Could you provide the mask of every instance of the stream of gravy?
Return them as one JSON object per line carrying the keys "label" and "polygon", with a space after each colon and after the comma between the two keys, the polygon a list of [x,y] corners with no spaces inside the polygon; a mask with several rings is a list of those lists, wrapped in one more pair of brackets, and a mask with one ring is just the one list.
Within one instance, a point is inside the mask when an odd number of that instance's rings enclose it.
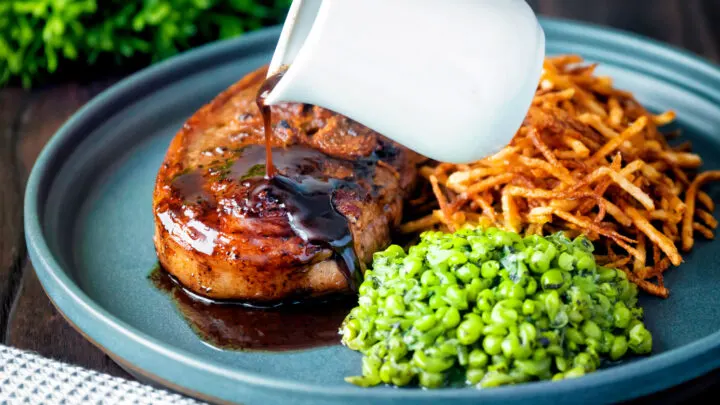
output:
{"label": "stream of gravy", "polygon": [[272,178],[275,174],[275,170],[272,157],[272,136],[273,132],[272,123],[272,115],[271,106],[266,104],[266,98],[283,77],[286,69],[281,69],[281,70],[267,78],[260,87],[256,97],[256,103],[261,113],[263,119],[265,139],[266,157],[266,178]]}
{"label": "stream of gravy", "polygon": [[[282,69],[267,78],[259,88],[256,98],[256,103],[263,117],[265,140],[265,181],[257,182],[251,196],[266,195],[283,202],[288,214],[288,220],[295,234],[307,242],[320,244],[331,249],[349,286],[354,290],[356,286],[358,260],[354,251],[353,240],[347,218],[339,212],[334,205],[334,192],[341,187],[352,187],[352,182],[319,176],[307,175],[291,176],[299,171],[293,166],[299,166],[299,162],[290,162],[286,166],[286,174],[279,174],[273,160],[272,138],[273,134],[271,106],[266,104],[266,98],[283,77],[286,69]],[[317,158],[326,160],[327,156],[321,156]]]}

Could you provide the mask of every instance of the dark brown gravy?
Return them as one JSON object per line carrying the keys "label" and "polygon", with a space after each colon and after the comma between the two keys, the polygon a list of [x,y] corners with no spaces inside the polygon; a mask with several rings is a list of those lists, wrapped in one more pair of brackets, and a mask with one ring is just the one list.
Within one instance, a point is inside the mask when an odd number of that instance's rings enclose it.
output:
{"label": "dark brown gravy", "polygon": [[263,118],[266,154],[266,177],[271,178],[274,176],[275,172],[272,156],[272,143],[271,141],[273,132],[272,127],[272,115],[271,106],[265,104],[265,100],[266,98],[282,78],[284,75],[286,69],[281,69],[266,79],[260,87],[256,97],[256,103],[260,111]]}
{"label": "dark brown gravy", "polygon": [[305,349],[340,344],[340,337],[338,331],[344,318],[355,304],[356,298],[348,295],[298,304],[286,304],[271,308],[252,307],[238,303],[228,303],[212,302],[186,290],[169,274],[158,265],[150,273],[149,278],[156,287],[171,296],[177,308],[194,331],[204,342],[217,348],[235,350],[282,351]]}
{"label": "dark brown gravy", "polygon": [[[256,103],[263,117],[265,140],[265,180],[256,181],[250,196],[251,202],[255,203],[258,199],[271,198],[280,202],[287,211],[287,219],[294,233],[305,241],[321,245],[332,250],[348,284],[353,290],[357,287],[358,271],[358,260],[354,251],[354,244],[348,221],[334,206],[334,194],[337,189],[353,187],[354,183],[344,180],[307,175],[294,176],[287,174],[278,174],[273,161],[272,134],[273,135],[271,106],[265,104],[266,98],[283,77],[287,68],[283,68],[264,80],[256,96]],[[299,166],[297,158],[285,165],[290,172],[301,173],[294,166]],[[319,153],[316,159],[329,159],[326,155]]]}

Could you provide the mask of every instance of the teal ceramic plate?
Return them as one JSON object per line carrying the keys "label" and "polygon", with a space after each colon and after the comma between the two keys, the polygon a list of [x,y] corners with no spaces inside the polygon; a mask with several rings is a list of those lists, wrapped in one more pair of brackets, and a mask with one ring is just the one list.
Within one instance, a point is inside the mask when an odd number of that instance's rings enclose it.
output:
{"label": "teal ceramic plate", "polygon": [[[41,154],[29,180],[25,205],[26,234],[31,257],[44,288],[61,312],[90,339],[132,371],[182,391],[209,398],[248,404],[406,403],[411,404],[451,401],[455,404],[586,403],[626,400],[674,386],[720,366],[720,243],[701,241],[679,269],[670,270],[665,281],[673,291],[669,300],[642,298],[648,326],[655,336],[654,355],[568,381],[535,383],[486,390],[464,389],[420,390],[383,387],[363,389],[346,384],[342,377],[360,372],[360,355],[340,346],[280,353],[223,351],[203,343],[181,317],[170,299],[147,282],[148,273],[156,261],[151,239],[153,231],[151,197],[155,176],[171,137],[194,111],[240,77],[268,61],[280,31],[271,29],[197,49],[131,76],[94,99],[61,128]],[[675,109],[679,124],[705,161],[705,169],[720,169],[720,69],[692,55],[634,35],[566,21],[544,20],[549,54],[578,53],[601,64],[601,73],[613,76],[617,86],[631,90],[652,110]],[[714,200],[720,199],[719,186],[710,190]]]}

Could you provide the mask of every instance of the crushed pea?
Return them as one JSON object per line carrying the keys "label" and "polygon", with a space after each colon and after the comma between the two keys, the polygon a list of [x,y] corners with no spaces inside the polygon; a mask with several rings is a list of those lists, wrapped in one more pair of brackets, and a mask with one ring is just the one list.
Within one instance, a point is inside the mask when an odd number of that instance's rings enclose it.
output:
{"label": "crushed pea", "polygon": [[618,360],[629,354],[648,354],[652,348],[652,336],[642,322],[642,310],[637,307],[637,289],[621,271],[598,266],[594,261],[592,244],[582,236],[572,241],[560,233],[546,237],[532,236],[523,238],[514,233],[490,228],[461,230],[453,234],[432,231],[423,233],[418,244],[407,251],[396,245],[375,254],[372,268],[367,271],[360,289],[359,306],[347,316],[340,331],[344,345],[363,354],[362,376],[347,377],[347,382],[366,387],[384,383],[398,386],[411,385],[434,388],[461,383],[482,388],[539,380],[555,380],[579,377],[597,369],[603,359]]}

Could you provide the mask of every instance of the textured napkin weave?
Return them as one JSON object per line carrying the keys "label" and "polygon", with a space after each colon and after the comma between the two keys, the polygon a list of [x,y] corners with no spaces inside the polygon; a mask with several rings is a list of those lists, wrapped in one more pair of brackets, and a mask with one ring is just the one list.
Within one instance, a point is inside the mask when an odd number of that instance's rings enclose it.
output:
{"label": "textured napkin weave", "polygon": [[25,404],[38,405],[53,405],[60,404],[67,405],[84,404],[113,405],[117,404],[128,405],[162,404],[197,405],[204,403],[146,385],[59,362],[28,352],[0,345],[0,404],[5,405]]}

